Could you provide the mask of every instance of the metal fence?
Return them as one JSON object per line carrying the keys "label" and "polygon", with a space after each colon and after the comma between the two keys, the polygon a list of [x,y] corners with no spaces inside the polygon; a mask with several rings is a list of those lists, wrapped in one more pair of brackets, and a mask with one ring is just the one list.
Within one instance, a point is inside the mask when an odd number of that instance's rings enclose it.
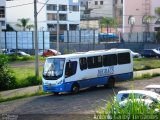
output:
{"label": "metal fence", "polygon": [[[60,35],[60,47],[60,52],[64,53],[75,52],[75,51],[80,52],[94,50],[108,49],[115,48],[126,48],[131,49],[135,51],[139,51],[145,48],[150,48],[159,47],[159,44],[160,40],[157,39],[156,34],[158,33],[137,33],[111,34],[104,34],[101,37],[97,30],[81,30],[79,31],[64,31],[64,33]],[[33,52],[35,48],[34,37],[33,32],[1,32],[1,45],[3,49],[10,49],[23,50],[33,54],[35,52]],[[47,32],[38,32],[39,49],[43,50],[51,48],[51,49],[55,49],[57,48],[56,39],[56,34],[54,34]]]}

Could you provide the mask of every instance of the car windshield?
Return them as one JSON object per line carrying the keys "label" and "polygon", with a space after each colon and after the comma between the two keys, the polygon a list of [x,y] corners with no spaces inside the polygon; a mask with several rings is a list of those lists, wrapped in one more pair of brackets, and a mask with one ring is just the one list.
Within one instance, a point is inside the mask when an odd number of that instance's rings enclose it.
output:
{"label": "car windshield", "polygon": [[61,58],[48,58],[45,63],[44,65],[43,76],[46,80],[56,80],[61,77],[62,77],[64,68],[65,59]]}

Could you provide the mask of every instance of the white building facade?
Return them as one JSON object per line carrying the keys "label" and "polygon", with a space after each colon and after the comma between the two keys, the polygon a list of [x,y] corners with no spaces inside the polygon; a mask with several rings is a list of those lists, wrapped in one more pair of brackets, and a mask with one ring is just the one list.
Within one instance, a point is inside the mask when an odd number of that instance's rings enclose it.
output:
{"label": "white building facade", "polygon": [[[59,13],[59,21],[60,30],[67,30],[78,29],[80,22],[80,5],[78,0],[50,0],[45,4],[47,0],[38,0],[37,3],[38,21],[38,30],[41,31],[56,31],[57,21],[57,13]],[[34,7],[33,0],[15,0],[11,1],[7,1],[6,4],[7,8],[6,12],[7,16],[7,23],[11,25],[12,27],[17,28],[16,25],[18,19],[25,18],[29,18],[31,24],[34,24]],[[14,7],[15,6],[17,7]],[[59,9],[59,12],[58,11]]]}
{"label": "white building facade", "polygon": [[6,0],[0,0],[0,29],[2,30],[6,29],[6,8],[5,10],[6,6]]}

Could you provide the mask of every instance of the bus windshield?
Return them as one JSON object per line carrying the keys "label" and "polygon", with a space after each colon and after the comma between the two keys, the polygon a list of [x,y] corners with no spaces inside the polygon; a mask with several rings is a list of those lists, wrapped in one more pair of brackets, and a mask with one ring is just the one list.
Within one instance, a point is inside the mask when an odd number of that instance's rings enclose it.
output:
{"label": "bus windshield", "polygon": [[44,65],[43,76],[46,80],[56,80],[61,77],[62,77],[63,73],[64,66],[65,60],[66,59],[60,58],[48,58],[45,63]]}

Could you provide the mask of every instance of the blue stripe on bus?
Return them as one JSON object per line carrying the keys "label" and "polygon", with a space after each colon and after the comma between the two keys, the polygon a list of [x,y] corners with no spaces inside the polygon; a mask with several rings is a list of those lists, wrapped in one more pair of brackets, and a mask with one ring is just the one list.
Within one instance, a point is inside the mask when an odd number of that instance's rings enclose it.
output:
{"label": "blue stripe on bus", "polygon": [[[88,79],[77,81],[70,82],[66,82],[60,85],[52,86],[43,85],[43,90],[46,92],[70,92],[71,90],[71,86],[72,88],[73,83],[78,82],[78,83],[80,86],[80,88],[85,88],[94,86],[98,85],[102,85],[107,84],[108,80],[108,78],[111,76],[107,76],[103,77],[95,78]],[[116,75],[113,75],[114,79],[115,77],[116,82],[121,81],[129,80],[129,79],[133,78],[133,72],[128,73]]]}

